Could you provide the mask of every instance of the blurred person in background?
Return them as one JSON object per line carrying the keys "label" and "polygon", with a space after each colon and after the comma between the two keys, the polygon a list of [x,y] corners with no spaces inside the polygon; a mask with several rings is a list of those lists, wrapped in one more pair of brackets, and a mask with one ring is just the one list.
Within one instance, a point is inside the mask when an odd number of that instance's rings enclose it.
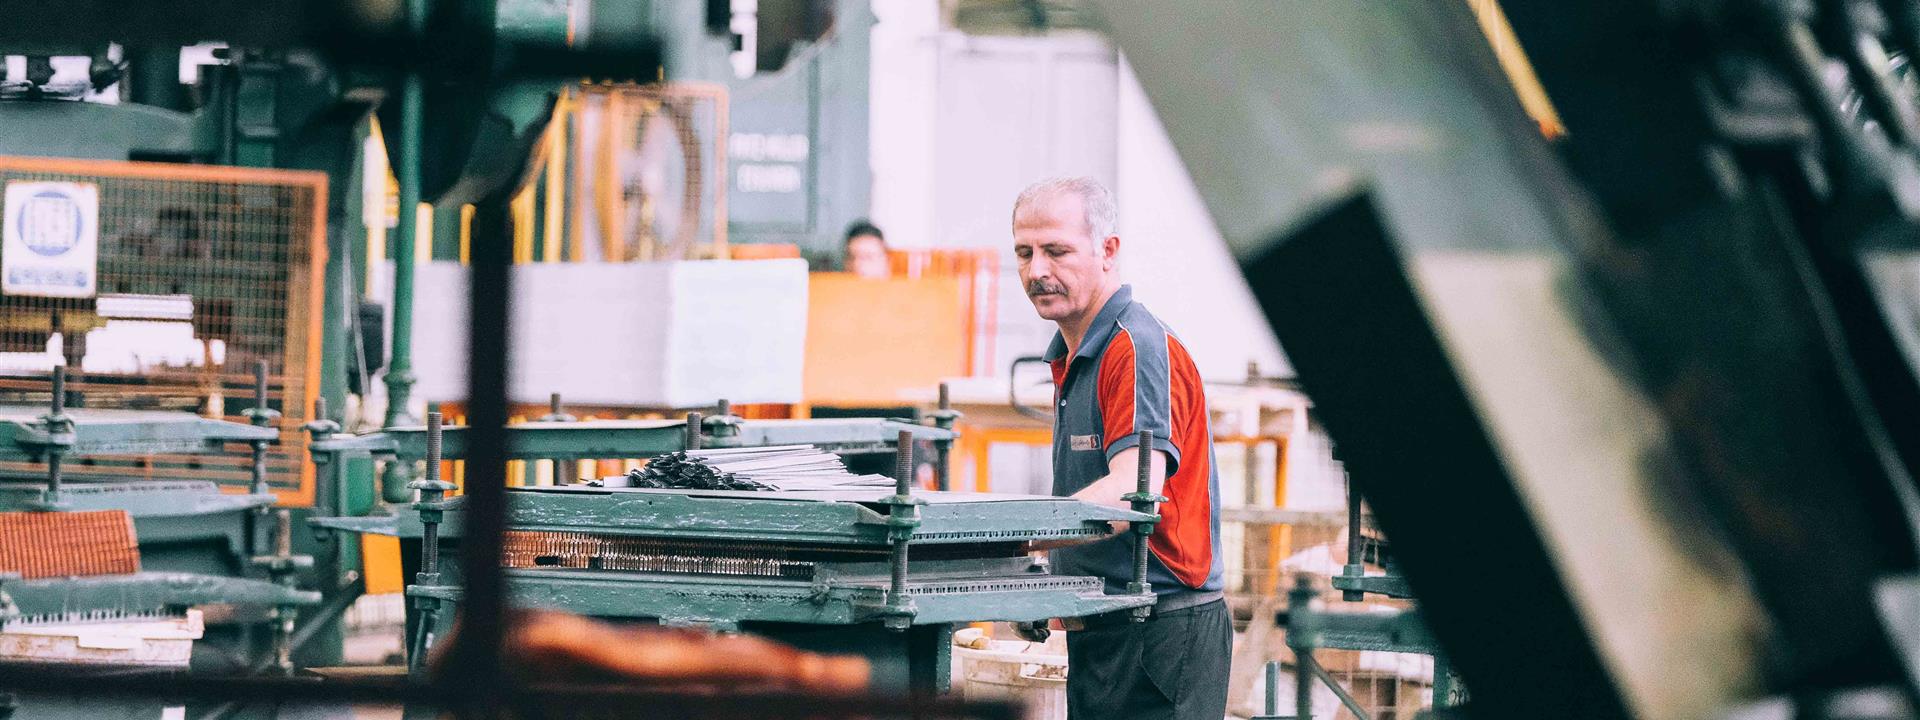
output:
{"label": "blurred person in background", "polygon": [[874,279],[884,279],[891,276],[888,248],[882,230],[865,219],[853,222],[846,232],[844,243],[844,266],[846,271],[863,278]]}

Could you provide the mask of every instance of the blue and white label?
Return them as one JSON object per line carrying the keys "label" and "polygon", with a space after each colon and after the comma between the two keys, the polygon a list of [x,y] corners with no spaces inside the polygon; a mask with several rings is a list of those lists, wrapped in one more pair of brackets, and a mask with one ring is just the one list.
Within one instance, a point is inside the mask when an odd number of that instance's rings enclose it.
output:
{"label": "blue and white label", "polygon": [[5,189],[4,216],[0,218],[0,294],[54,297],[93,297],[97,291],[98,237],[98,188],[94,184],[59,182],[9,182]]}

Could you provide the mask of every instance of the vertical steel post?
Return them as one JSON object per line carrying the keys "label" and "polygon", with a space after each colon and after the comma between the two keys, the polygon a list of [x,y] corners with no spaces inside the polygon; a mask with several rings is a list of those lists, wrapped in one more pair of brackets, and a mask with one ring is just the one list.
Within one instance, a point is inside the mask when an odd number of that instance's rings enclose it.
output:
{"label": "vertical steel post", "polygon": [[888,508],[887,526],[891,548],[889,589],[887,595],[883,624],[888,630],[903,631],[909,629],[917,611],[913,602],[907,595],[906,583],[908,572],[910,540],[920,522],[919,506],[926,501],[912,496],[913,462],[913,431],[903,430],[898,433],[896,441],[895,494],[881,500]]}
{"label": "vertical steel post", "polygon": [[[934,439],[936,482],[936,489],[942,491],[951,491],[950,456],[952,438]],[[943,381],[939,386],[937,410],[931,415],[935,426],[943,430],[951,431],[962,414],[952,409],[949,384]]]}
{"label": "vertical steel post", "polygon": [[[277,414],[268,409],[269,362],[263,359],[256,361],[254,369],[254,390],[253,405],[248,414],[251,424],[260,427],[269,427]],[[252,482],[250,492],[257,495],[268,493],[270,489],[267,482],[266,455],[270,440],[255,440],[250,443],[252,452],[251,478]]]}
{"label": "vertical steel post", "polygon": [[[570,484],[577,476],[577,461],[573,458],[556,457],[548,458],[552,466],[551,483],[556,486]],[[549,414],[539,419],[543,422],[572,422],[577,419],[563,411],[562,395],[558,392],[550,393]]]}
{"label": "vertical steel post", "polygon": [[[414,420],[408,408],[415,379],[412,372],[411,347],[417,231],[417,210],[420,203],[424,89],[422,76],[416,68],[405,71],[400,101],[400,124],[392,131],[398,142],[398,152],[391,153],[398,190],[398,208],[393,257],[394,264],[391,353],[385,380],[388,391],[385,427],[412,425]],[[407,18],[411,41],[418,42],[424,33],[428,8],[428,0],[407,0]]]}
{"label": "vertical steel post", "polygon": [[57,441],[61,435],[68,435],[67,440],[71,443],[72,424],[64,413],[66,396],[66,366],[59,365],[54,367],[52,378],[52,394],[49,414],[42,418],[48,433],[55,441],[47,446],[46,452],[47,474],[47,492],[43,503],[50,508],[59,505],[63,475],[63,459],[65,445]]}
{"label": "vertical steel post", "polygon": [[[1133,580],[1127,584],[1129,594],[1152,596],[1153,591],[1148,576],[1150,552],[1149,540],[1157,521],[1157,504],[1166,499],[1152,491],[1152,478],[1153,434],[1151,430],[1140,430],[1137,435],[1138,444],[1137,487],[1135,492],[1123,495],[1122,499],[1129,502],[1134,512],[1150,515],[1154,519],[1134,522],[1132,529],[1135,534]],[[1133,608],[1133,622],[1143,622],[1151,616],[1153,604]]]}
{"label": "vertical steel post", "polygon": [[[1347,536],[1348,558],[1341,575],[1357,578],[1365,576],[1364,557],[1364,547],[1362,531],[1362,499],[1349,477],[1347,483]],[[1351,590],[1342,590],[1342,600],[1349,602],[1364,601],[1365,591]]]}
{"label": "vertical steel post", "polygon": [[696,411],[687,413],[684,444],[684,449],[690,451],[701,449],[702,414]]}
{"label": "vertical steel post", "polygon": [[1277,717],[1279,710],[1279,684],[1281,665],[1280,661],[1275,660],[1267,663],[1265,667],[1266,689],[1264,708],[1264,714],[1269,718]]}
{"label": "vertical steel post", "polygon": [[[422,527],[421,566],[415,577],[415,588],[428,592],[441,584],[439,528],[446,508],[445,493],[455,486],[441,480],[443,433],[443,418],[439,411],[428,411],[427,418],[425,471],[422,479],[409,483],[408,488],[419,491],[419,500],[413,505],[419,514]],[[409,643],[408,660],[410,669],[416,672],[423,670],[426,655],[434,639],[432,633],[441,604],[439,598],[424,593],[413,596],[414,607],[419,611],[416,633]]]}

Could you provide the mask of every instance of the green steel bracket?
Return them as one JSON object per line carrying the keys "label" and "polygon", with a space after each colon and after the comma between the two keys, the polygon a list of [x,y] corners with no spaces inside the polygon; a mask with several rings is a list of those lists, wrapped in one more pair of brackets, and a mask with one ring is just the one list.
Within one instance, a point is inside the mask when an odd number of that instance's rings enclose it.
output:
{"label": "green steel bracket", "polygon": [[[635,618],[673,618],[705,622],[784,622],[835,625],[880,622],[894,616],[888,608],[888,581],[883,575],[861,585],[839,584],[816,586],[803,582],[732,576],[714,577],[535,569],[507,569],[508,588],[518,605],[556,609],[598,617]],[[1059,617],[1080,617],[1133,608],[1150,603],[1151,599],[1125,595],[1105,595],[1100,578],[1036,575],[1023,577],[909,579],[906,593],[914,602],[913,625],[996,621],[1027,622]]]}
{"label": "green steel bracket", "polygon": [[322,602],[320,592],[298,590],[261,580],[183,573],[142,572],[120,575],[20,580],[7,583],[8,590],[22,613],[31,616],[57,616],[75,613],[102,612],[146,612],[158,609],[218,604],[271,606],[286,605],[309,606]]}
{"label": "green steel bracket", "polygon": [[1402,610],[1367,612],[1330,612],[1308,609],[1290,609],[1284,625],[1288,628],[1287,645],[1298,650],[1310,650],[1315,648],[1412,653],[1434,655],[1439,652],[1439,647],[1416,610]]}
{"label": "green steel bracket", "polygon": [[60,446],[67,457],[183,453],[205,454],[222,453],[227,443],[278,440],[278,432],[273,429],[200,417],[191,413],[83,408],[67,409],[64,413],[73,425],[71,433],[49,432],[43,421],[43,407],[0,406],[0,460],[38,460],[49,446]]}
{"label": "green steel bracket", "polygon": [[[771,493],[712,491],[696,493],[666,490],[585,488],[517,488],[509,490],[509,524],[516,529],[607,532],[701,539],[888,545],[887,514],[874,507],[882,496],[876,493]],[[1052,497],[928,492],[916,496],[929,502],[921,508],[921,530],[913,535],[914,544],[1075,539],[1098,539],[1111,534],[1111,522],[1134,522],[1142,517],[1128,510]],[[317,529],[418,539],[424,529],[416,512],[383,515],[313,518],[308,522]],[[463,495],[448,499],[439,533],[441,539],[463,536]]]}
{"label": "green steel bracket", "polygon": [[[309,519],[309,524],[318,532],[337,531],[360,534],[369,534],[412,539],[423,538],[424,528],[417,512],[398,512],[392,514],[346,517],[317,517]],[[460,512],[463,495],[447,500],[439,530],[440,537],[444,539],[461,537],[464,525],[464,512]]]}
{"label": "green steel bracket", "polygon": [[1403,577],[1396,575],[1352,575],[1349,570],[1331,578],[1331,583],[1334,588],[1347,593],[1371,593],[1399,599],[1408,599],[1413,597],[1411,590]]}
{"label": "green steel bracket", "polygon": [[[696,539],[843,544],[890,545],[892,529],[884,500],[890,494],[880,490],[784,492],[659,490],[628,488],[540,487],[509,490],[508,526],[526,530],[589,531]],[[924,492],[913,496],[927,503],[918,507],[920,524],[912,536],[912,544],[995,542],[1104,538],[1112,533],[1112,522],[1133,522],[1152,517],[1125,509],[1048,496]]]}
{"label": "green steel bracket", "polygon": [[[626,458],[643,458],[686,449],[685,420],[596,420],[573,422],[530,422],[509,426],[509,460]],[[828,420],[739,420],[737,436],[703,438],[702,445],[707,448],[755,447],[773,445],[810,444],[839,452],[892,452],[898,431],[908,430],[919,440],[953,439],[954,432],[890,420],[855,418]],[[426,453],[426,426],[389,428],[365,435],[329,437],[312,445],[313,453],[362,453],[420,460]],[[442,454],[447,459],[463,459],[467,452],[465,426],[444,427]]]}
{"label": "green steel bracket", "polygon": [[[106,482],[90,481],[85,483],[65,485],[61,493],[62,509],[76,511],[123,510],[135,519],[203,516],[244,510],[270,505],[276,501],[275,495],[233,494],[221,492],[215,483],[204,481],[160,481]],[[46,486],[42,483],[16,482],[0,482],[0,511],[31,509],[45,502]]]}

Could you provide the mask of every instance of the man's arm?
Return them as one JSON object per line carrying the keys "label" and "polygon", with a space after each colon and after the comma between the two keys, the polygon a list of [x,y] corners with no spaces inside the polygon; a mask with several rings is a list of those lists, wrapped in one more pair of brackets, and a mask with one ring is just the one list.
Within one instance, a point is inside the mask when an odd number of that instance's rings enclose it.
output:
{"label": "man's arm", "polygon": [[[1109,471],[1107,475],[1073,495],[1075,499],[1127,509],[1131,509],[1131,504],[1121,499],[1124,494],[1135,492],[1138,488],[1139,447],[1122,450],[1109,459]],[[1166,470],[1169,457],[1165,451],[1154,451],[1151,457],[1150,483],[1153,494],[1164,495],[1163,489],[1167,474]],[[1116,533],[1124,533],[1129,529],[1130,523],[1117,522],[1113,524]]]}

